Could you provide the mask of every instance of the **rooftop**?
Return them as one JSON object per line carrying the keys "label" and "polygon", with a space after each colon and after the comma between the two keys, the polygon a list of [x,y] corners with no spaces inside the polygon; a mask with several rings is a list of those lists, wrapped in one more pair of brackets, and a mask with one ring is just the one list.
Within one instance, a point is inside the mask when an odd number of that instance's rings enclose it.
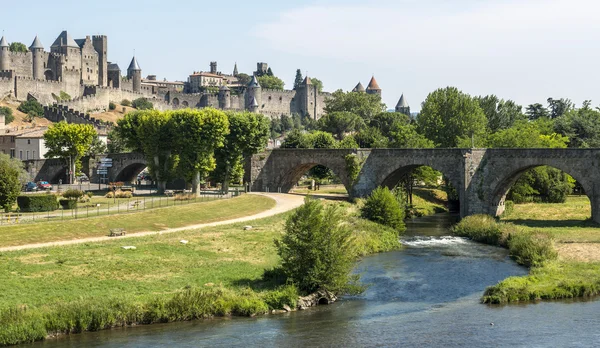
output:
{"label": "rooftop", "polygon": [[67,31],[62,31],[61,33],[54,42],[51,46],[52,47],[62,47],[66,46],[67,47],[80,48],[79,46],[73,39]]}

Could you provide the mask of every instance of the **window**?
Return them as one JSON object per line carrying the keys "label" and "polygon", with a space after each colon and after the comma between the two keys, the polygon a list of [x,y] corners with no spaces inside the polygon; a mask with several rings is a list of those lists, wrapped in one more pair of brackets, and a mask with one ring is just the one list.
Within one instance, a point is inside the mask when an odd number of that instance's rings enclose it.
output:
{"label": "window", "polygon": [[28,149],[26,152],[26,159],[29,160],[30,158],[29,157],[29,153],[30,153]]}
{"label": "window", "polygon": [[11,149],[10,152],[10,157],[13,158],[15,157],[15,149]]}
{"label": "window", "polygon": [[29,139],[27,139],[27,143],[28,145],[31,144],[31,140]]}
{"label": "window", "polygon": [[13,136],[11,136],[11,143],[14,143],[15,141],[15,137]]}
{"label": "window", "polygon": [[23,152],[21,149],[19,152],[19,159],[21,159],[22,161],[23,157]]}
{"label": "window", "polygon": [[32,155],[32,159],[36,159],[35,154],[35,150],[33,150]]}

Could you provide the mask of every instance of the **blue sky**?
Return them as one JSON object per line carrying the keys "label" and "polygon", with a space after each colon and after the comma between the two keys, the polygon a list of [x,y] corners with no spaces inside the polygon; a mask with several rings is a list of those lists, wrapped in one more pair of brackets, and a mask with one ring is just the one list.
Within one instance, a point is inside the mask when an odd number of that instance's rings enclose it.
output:
{"label": "blue sky", "polygon": [[252,73],[258,61],[268,62],[275,73],[291,87],[297,67],[322,80],[327,91],[338,89],[350,90],[360,80],[365,86],[373,73],[383,90],[383,98],[388,107],[393,107],[403,92],[414,111],[418,109],[428,93],[440,87],[455,86],[472,95],[496,94],[501,98],[512,99],[523,105],[544,101],[549,97],[568,97],[578,104],[587,99],[593,100],[593,105],[600,105],[600,69],[600,22],[596,18],[600,10],[600,3],[590,0],[490,0],[482,1],[406,0],[344,1],[336,0],[314,1],[202,1],[110,0],[90,2],[66,0],[45,1],[31,0],[26,2],[1,2],[0,11],[9,15],[3,17],[0,26],[9,42],[22,40],[28,47],[37,33],[47,50],[61,30],[68,30],[75,39],[99,33],[109,36],[109,59],[125,70],[135,50],[144,75],[155,74],[161,79],[184,80],[193,70],[208,70],[210,61],[218,61],[219,71],[231,72],[236,61],[240,72]]}

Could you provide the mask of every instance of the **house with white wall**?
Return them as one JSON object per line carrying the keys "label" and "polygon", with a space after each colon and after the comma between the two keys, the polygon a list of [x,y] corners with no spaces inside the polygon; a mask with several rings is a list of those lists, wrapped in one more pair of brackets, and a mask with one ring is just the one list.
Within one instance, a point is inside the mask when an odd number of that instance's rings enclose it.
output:
{"label": "house with white wall", "polygon": [[42,127],[22,134],[16,137],[15,146],[15,157],[21,160],[44,159],[46,154],[48,150],[45,145],[45,142],[43,136],[47,129],[46,127]]}

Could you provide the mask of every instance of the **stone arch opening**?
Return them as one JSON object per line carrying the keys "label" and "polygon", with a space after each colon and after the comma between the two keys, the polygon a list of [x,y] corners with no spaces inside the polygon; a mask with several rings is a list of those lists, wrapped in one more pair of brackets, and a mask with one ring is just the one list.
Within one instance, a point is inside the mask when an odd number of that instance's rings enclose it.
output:
{"label": "stone arch opening", "polygon": [[[294,189],[299,192],[311,190],[318,194],[320,190],[325,193],[334,193],[347,194],[350,189],[347,184],[339,174],[339,170],[316,162],[310,162],[297,165],[281,175],[275,187],[267,189],[272,192],[280,190],[283,192],[288,192]],[[316,182],[314,187],[311,185],[313,180]],[[305,180],[302,180],[304,176]]]}
{"label": "stone arch opening", "polygon": [[49,81],[55,80],[54,75],[54,73],[50,70],[46,70],[44,73],[45,79]]}
{"label": "stone arch opening", "polygon": [[[402,187],[407,195],[407,204],[413,205],[413,196],[418,196],[428,200],[435,201],[441,205],[446,205],[450,211],[456,212],[460,211],[461,198],[458,190],[461,186],[459,181],[455,178],[432,166],[425,164],[413,164],[402,166],[393,171],[381,182],[380,186],[388,187],[390,190],[398,186]],[[434,189],[440,190],[446,192],[447,198],[439,197]]]}
{"label": "stone arch opening", "polygon": [[[50,179],[49,177],[47,181],[52,184],[57,184],[61,182],[64,184],[68,183],[68,179],[67,174],[68,168],[69,167],[65,166],[54,173]],[[43,178],[39,180],[45,180],[45,178]]]}
{"label": "stone arch opening", "polygon": [[187,108],[189,107],[189,103],[186,101],[184,101],[181,103],[182,107]]}
{"label": "stone arch opening", "polygon": [[114,182],[137,183],[137,178],[140,173],[145,170],[147,166],[146,163],[133,163],[126,166],[119,171],[114,177]]}
{"label": "stone arch opening", "polygon": [[[511,171],[498,179],[496,184],[491,186],[490,209],[490,214],[496,216],[501,215],[505,209],[505,202],[508,195],[511,190],[521,177],[531,169],[542,168],[547,168],[556,170],[565,175],[571,176],[576,182],[581,189],[580,194],[585,195],[588,199],[590,203],[593,201],[593,184],[585,177],[572,168],[566,168],[549,164],[540,163],[538,164],[528,164]],[[558,187],[567,184],[564,182],[556,182],[557,177],[551,178]],[[532,193],[532,196],[540,196],[538,203],[544,199],[540,197],[545,193]],[[594,205],[590,204],[592,210],[591,214],[594,215]],[[562,178],[558,177],[558,180],[568,180],[568,178]],[[557,202],[546,202],[549,203],[559,203]],[[570,194],[573,192],[568,192],[565,194]],[[532,202],[536,201],[534,198]]]}
{"label": "stone arch opening", "polygon": [[180,103],[178,98],[174,98],[172,101],[172,103],[173,107],[178,108]]}

